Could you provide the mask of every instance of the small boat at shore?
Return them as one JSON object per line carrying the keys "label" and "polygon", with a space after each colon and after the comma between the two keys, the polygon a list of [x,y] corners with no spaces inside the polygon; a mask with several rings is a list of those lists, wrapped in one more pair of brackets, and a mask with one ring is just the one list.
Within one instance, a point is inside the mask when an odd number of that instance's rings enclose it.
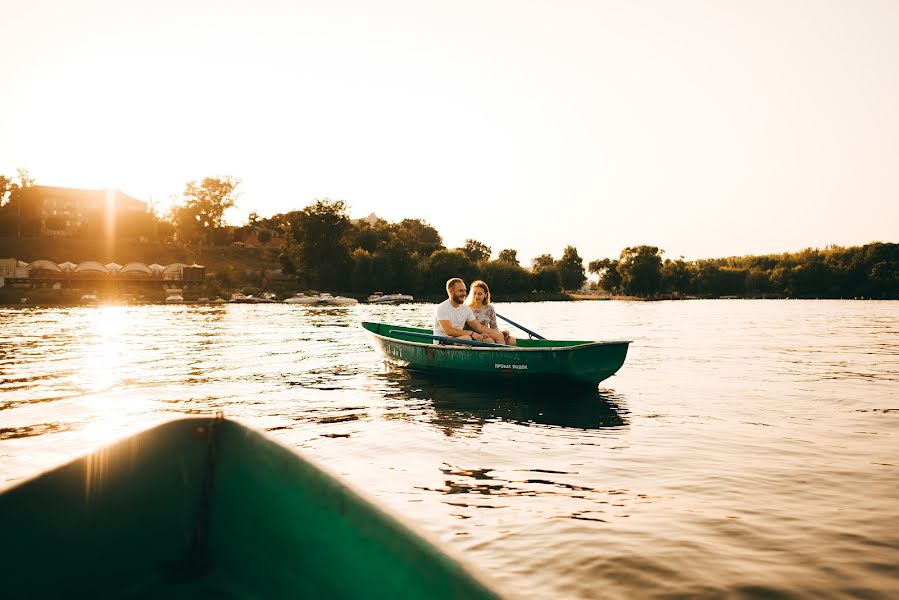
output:
{"label": "small boat at shore", "polygon": [[350,305],[358,304],[358,300],[354,298],[339,296],[333,296],[328,293],[323,293],[319,295],[322,304],[335,306]]}
{"label": "small boat at shore", "polygon": [[320,300],[319,295],[308,296],[302,292],[298,292],[292,297],[288,298],[284,300],[284,303],[290,304],[311,305],[318,304]]}
{"label": "small boat at shore", "polygon": [[165,303],[177,303],[184,302],[184,300],[181,289],[171,288],[166,290]]}
{"label": "small boat at shore", "polygon": [[415,299],[412,295],[397,293],[384,295],[383,292],[375,292],[367,298],[367,302],[371,304],[396,304],[413,301]]}
{"label": "small boat at shore", "polygon": [[329,293],[323,293],[308,296],[301,292],[292,297],[287,299],[283,302],[290,304],[296,304],[314,306],[332,306],[353,305],[358,303],[358,299],[340,296],[333,296]]}
{"label": "small boat at shore", "polygon": [[500,598],[472,570],[325,471],[253,430],[226,419],[190,418],[166,423],[70,462],[0,494],[0,528],[5,540],[0,546],[0,562],[4,567],[4,596],[11,598],[111,597],[146,598],[254,597],[259,598]]}
{"label": "small boat at shore", "polygon": [[228,303],[251,304],[274,303],[278,302],[272,295],[264,296],[266,295],[261,296],[245,295],[241,293],[234,293]]}
{"label": "small boat at shore", "polygon": [[432,330],[380,323],[363,322],[362,326],[369,333],[372,344],[384,357],[387,362],[403,368],[436,373],[506,379],[511,382],[553,382],[596,387],[602,381],[615,374],[624,363],[631,341],[589,341],[530,339],[519,339],[517,347],[478,342],[453,340],[432,335]]}

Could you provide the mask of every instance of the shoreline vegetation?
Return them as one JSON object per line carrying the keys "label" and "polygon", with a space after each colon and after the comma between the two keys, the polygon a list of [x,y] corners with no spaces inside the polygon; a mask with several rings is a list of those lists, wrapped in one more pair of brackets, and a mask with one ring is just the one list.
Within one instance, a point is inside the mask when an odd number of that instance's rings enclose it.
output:
{"label": "shoreline vegetation", "polygon": [[[503,249],[496,253],[485,243],[469,238],[461,248],[446,248],[439,232],[425,220],[409,218],[393,223],[372,215],[364,219],[350,219],[348,205],[342,200],[318,199],[304,208],[265,218],[251,212],[245,225],[238,227],[222,225],[222,213],[235,204],[238,181],[229,177],[190,182],[169,215],[161,217],[149,211],[133,222],[111,222],[89,216],[78,229],[55,235],[34,210],[23,212],[32,180],[23,176],[20,183],[0,190],[0,258],[28,262],[44,259],[54,262],[176,263],[199,264],[206,268],[205,282],[184,285],[184,301],[229,299],[234,292],[257,295],[268,291],[283,299],[301,291],[325,291],[364,300],[372,292],[413,294],[418,301],[442,301],[445,280],[457,276],[469,282],[481,278],[490,284],[497,302],[559,300],[662,300],[708,298],[899,299],[899,244],[875,242],[857,247],[831,247],[781,254],[690,260],[665,258],[661,248],[644,245],[624,248],[618,257],[584,261],[573,244],[566,247],[558,260],[550,254],[539,255],[523,266],[515,249]],[[30,304],[71,304],[74,295],[95,294],[99,299],[123,302],[164,302],[164,290],[147,282],[72,278],[57,282],[28,283],[26,278],[0,288],[0,303],[21,305],[22,297]],[[587,272],[594,274],[598,281],[588,281]]]}

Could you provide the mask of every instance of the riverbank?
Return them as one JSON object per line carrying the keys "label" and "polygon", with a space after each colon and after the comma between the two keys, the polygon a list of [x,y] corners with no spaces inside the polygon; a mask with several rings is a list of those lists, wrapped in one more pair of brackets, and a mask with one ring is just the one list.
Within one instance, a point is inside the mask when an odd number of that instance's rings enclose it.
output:
{"label": "riverbank", "polygon": [[[115,289],[32,288],[6,287],[0,289],[0,306],[74,306],[88,304],[173,304],[165,301],[165,293],[161,290],[144,288],[127,290]],[[230,294],[207,293],[207,286],[199,286],[194,289],[183,290],[184,304],[216,303],[217,298],[227,300]],[[502,298],[501,302],[526,302],[571,301],[568,295],[560,293],[536,293],[532,294],[515,294]],[[412,303],[437,304],[447,297],[434,295],[416,298]],[[367,296],[335,292],[335,294],[356,298],[361,303],[365,303]],[[277,294],[279,298],[285,299],[291,297],[298,289]],[[260,290],[243,288],[245,292],[258,295]],[[89,300],[82,299],[87,295],[96,297]],[[308,293],[314,292],[303,290]]]}
{"label": "riverbank", "polygon": [[[6,286],[0,289],[0,306],[74,306],[88,304],[167,304],[165,291],[151,286],[135,284],[115,285],[105,281],[88,282],[83,280],[78,287],[62,287],[58,289],[44,287],[36,288]],[[289,298],[299,291],[311,295],[325,290],[314,290],[300,289],[293,280],[271,278],[264,289],[255,284],[242,284],[236,276],[226,284],[217,277],[207,278],[206,284],[190,286],[182,290],[183,304],[220,303],[229,299],[236,290],[249,295],[259,296],[263,291],[274,292],[279,299]],[[498,294],[493,300],[502,303],[576,302],[616,301],[621,302],[649,302],[695,300],[779,300],[796,298],[778,295],[705,297],[667,294],[651,297],[615,295],[582,294],[559,292],[530,292],[524,293]],[[430,294],[416,297],[413,303],[436,304],[446,299],[445,294]],[[336,290],[332,294],[355,298],[361,303],[366,303],[368,295]],[[841,300],[865,300],[870,298],[844,298]]]}

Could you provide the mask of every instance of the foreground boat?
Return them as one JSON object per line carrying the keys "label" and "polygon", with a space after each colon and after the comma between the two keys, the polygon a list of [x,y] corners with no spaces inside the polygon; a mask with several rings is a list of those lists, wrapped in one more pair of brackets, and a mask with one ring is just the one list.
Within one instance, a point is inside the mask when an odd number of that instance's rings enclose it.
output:
{"label": "foreground boat", "polygon": [[111,597],[134,598],[252,597],[257,598],[498,598],[463,566],[332,477],[290,451],[235,422],[219,419],[185,419],[164,424],[46,473],[0,495],[0,564],[4,566],[3,596],[11,598]]}
{"label": "foreground boat", "polygon": [[624,363],[630,341],[606,341],[602,342],[536,339],[520,339],[517,346],[503,346],[473,342],[463,345],[456,345],[435,338],[430,330],[381,323],[363,322],[362,326],[369,332],[373,345],[390,363],[409,369],[470,376],[474,375],[523,382],[540,381],[595,386],[618,371]]}

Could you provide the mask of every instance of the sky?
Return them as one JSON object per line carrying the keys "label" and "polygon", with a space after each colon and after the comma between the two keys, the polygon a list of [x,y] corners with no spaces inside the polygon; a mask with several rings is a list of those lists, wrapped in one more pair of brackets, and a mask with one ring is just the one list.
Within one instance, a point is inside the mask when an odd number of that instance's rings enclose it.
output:
{"label": "sky", "polygon": [[899,240],[899,1],[807,0],[451,1],[351,0],[287,1],[1,0],[0,174],[25,166],[38,184],[96,189],[113,186],[166,210],[188,181],[226,174],[241,179],[239,204],[226,218],[241,225],[252,210],[264,216],[304,207],[317,198],[345,199],[354,218],[374,213],[386,219],[421,218],[435,225],[451,248],[473,237],[498,250],[513,247],[523,261],[548,252],[557,258],[570,243],[585,260],[618,256],[624,247],[648,243],[664,249],[667,257],[707,258]]}

